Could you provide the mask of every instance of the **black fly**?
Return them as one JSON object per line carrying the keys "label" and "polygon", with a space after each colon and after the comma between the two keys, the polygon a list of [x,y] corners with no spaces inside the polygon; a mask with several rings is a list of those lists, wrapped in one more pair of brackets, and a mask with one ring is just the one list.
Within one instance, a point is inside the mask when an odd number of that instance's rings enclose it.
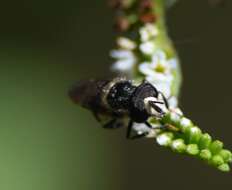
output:
{"label": "black fly", "polygon": [[94,115],[99,122],[101,122],[104,128],[118,128],[125,125],[128,125],[126,137],[132,139],[148,135],[145,133],[136,135],[131,138],[131,132],[133,123],[144,123],[147,127],[152,128],[152,126],[147,122],[148,118],[152,116],[158,119],[164,116],[168,109],[168,103],[166,99],[163,94],[156,89],[152,84],[146,81],[137,86],[132,83],[133,82],[123,78],[115,78],[111,80],[91,80],[81,81],[75,86],[70,90],[69,94],[72,100],[83,107],[88,109],[93,112]]}

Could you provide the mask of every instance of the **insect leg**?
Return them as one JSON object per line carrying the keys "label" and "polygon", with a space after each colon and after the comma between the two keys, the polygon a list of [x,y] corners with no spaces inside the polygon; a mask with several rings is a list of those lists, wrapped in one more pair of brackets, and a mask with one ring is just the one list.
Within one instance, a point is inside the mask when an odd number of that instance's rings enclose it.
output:
{"label": "insect leg", "polygon": [[167,129],[167,126],[165,125],[161,125],[157,126],[154,128],[153,127],[150,123],[146,121],[145,123],[147,126],[148,127],[151,129],[163,129]]}
{"label": "insect leg", "polygon": [[130,135],[132,130],[133,122],[134,121],[130,120],[127,128],[126,138],[129,139],[131,139]]}
{"label": "insect leg", "polygon": [[161,95],[164,101],[165,105],[167,108],[168,110],[169,108],[169,104],[166,97],[165,97],[163,93],[159,91],[158,93]]}
{"label": "insect leg", "polygon": [[146,121],[145,123],[147,127],[149,127],[151,130],[153,128],[151,124],[150,123]]}
{"label": "insect leg", "polygon": [[101,122],[101,120],[97,112],[93,111],[93,114],[95,118],[98,122]]}
{"label": "insect leg", "polygon": [[111,120],[105,124],[104,123],[103,128],[110,129],[114,129],[118,128],[122,126],[121,123],[118,122],[117,119],[113,119]]}
{"label": "insect leg", "polygon": [[[180,130],[176,127],[172,125],[168,124],[164,125],[157,126],[153,129],[160,129],[168,131],[179,132]],[[146,121],[145,123],[148,127],[152,129],[153,128],[151,124],[150,123]]]}

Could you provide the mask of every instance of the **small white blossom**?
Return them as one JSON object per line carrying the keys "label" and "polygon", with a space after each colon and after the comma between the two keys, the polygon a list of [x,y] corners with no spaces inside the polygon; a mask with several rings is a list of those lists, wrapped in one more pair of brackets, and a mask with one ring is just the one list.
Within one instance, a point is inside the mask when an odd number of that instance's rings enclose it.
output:
{"label": "small white blossom", "polygon": [[178,101],[176,97],[174,96],[173,96],[169,98],[168,101],[170,109],[173,109],[178,107]]}
{"label": "small white blossom", "polygon": [[178,59],[177,58],[173,58],[168,61],[171,68],[173,69],[177,69],[178,65]]}
{"label": "small white blossom", "polygon": [[192,134],[196,134],[201,132],[201,130],[197,127],[192,127],[190,130]]}
{"label": "small white blossom", "polygon": [[165,134],[158,135],[156,139],[157,143],[162,146],[168,146],[171,142],[172,140],[170,136],[164,133]]}
{"label": "small white blossom", "polygon": [[166,97],[170,97],[171,95],[171,90],[172,84],[174,77],[172,74],[173,60],[171,60],[171,64],[170,65],[170,60],[168,60],[164,51],[159,50],[158,49],[152,57],[152,61],[151,63],[147,62],[141,63],[139,66],[139,71],[146,76],[146,80],[153,84],[155,86],[156,86],[159,91],[163,92]]}
{"label": "small white blossom", "polygon": [[183,117],[183,113],[181,109],[177,107],[175,108],[170,109],[171,111],[172,112],[173,112],[177,114],[181,117]]}
{"label": "small white blossom", "polygon": [[174,141],[172,144],[172,148],[174,149],[178,149],[178,146],[179,148],[182,144],[181,141]]}
{"label": "small white blossom", "polygon": [[188,119],[184,117],[183,117],[180,122],[180,125],[183,127],[188,127],[192,125],[192,122]]}
{"label": "small white blossom", "polygon": [[115,50],[111,51],[111,57],[118,60],[112,65],[112,70],[122,72],[130,72],[133,68],[137,60],[135,56],[131,51],[127,50]]}
{"label": "small white blossom", "polygon": [[126,59],[124,60],[120,60],[115,62],[112,66],[112,70],[117,71],[126,72],[130,71],[133,67],[135,63],[134,60]]}
{"label": "small white blossom", "polygon": [[170,115],[171,120],[175,122],[179,122],[181,118],[180,115],[174,112],[171,112]]}
{"label": "small white blossom", "polygon": [[117,40],[117,45],[118,43],[119,48],[127,50],[134,50],[136,47],[136,43],[128,38],[123,37],[119,37]]}
{"label": "small white blossom", "polygon": [[127,50],[113,50],[110,52],[110,56],[115,59],[129,59],[134,57],[134,55],[131,51]]}
{"label": "small white blossom", "polygon": [[183,139],[176,139],[178,140],[174,140],[172,143],[172,147],[175,149],[177,149],[184,144],[184,143]]}
{"label": "small white blossom", "polygon": [[180,152],[180,153],[185,151],[186,147],[186,146],[183,139],[177,139],[173,141],[171,145],[171,148],[175,151]]}
{"label": "small white blossom", "polygon": [[155,67],[157,71],[163,73],[167,74],[171,73],[172,67],[174,63],[175,62],[171,59],[172,60],[168,60],[165,52],[161,50],[157,50],[155,54],[152,57],[152,66],[154,69]]}
{"label": "small white blossom", "polygon": [[169,83],[160,83],[156,81],[154,82],[155,81],[151,81],[147,80],[150,82],[160,91],[164,94],[165,97],[170,97],[171,95],[171,88]]}
{"label": "small white blossom", "polygon": [[141,52],[147,55],[152,55],[153,54],[155,50],[155,46],[154,42],[150,41],[146,42],[145,42],[140,45],[139,48]]}
{"label": "small white blossom", "polygon": [[139,33],[140,33],[141,41],[144,42],[145,42],[157,36],[158,35],[158,31],[157,27],[153,24],[148,23],[148,25],[147,23],[144,27],[140,28]]}
{"label": "small white blossom", "polygon": [[157,89],[163,93],[165,97],[170,97],[171,95],[171,87],[173,79],[173,76],[171,75],[166,75],[161,73],[155,72],[153,70],[154,75],[148,75],[146,78],[147,81],[154,85]]}

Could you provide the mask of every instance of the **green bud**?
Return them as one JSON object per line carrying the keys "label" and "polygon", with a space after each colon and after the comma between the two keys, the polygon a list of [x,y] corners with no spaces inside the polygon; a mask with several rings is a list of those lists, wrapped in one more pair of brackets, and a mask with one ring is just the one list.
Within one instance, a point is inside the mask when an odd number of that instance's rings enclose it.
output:
{"label": "green bud", "polygon": [[222,157],[218,155],[216,155],[212,157],[211,161],[213,165],[218,166],[224,164],[224,161]]}
{"label": "green bud", "polygon": [[207,149],[211,143],[212,141],[212,140],[211,136],[207,133],[206,133],[202,135],[201,136],[201,137],[198,144],[199,144],[200,149]]}
{"label": "green bud", "polygon": [[223,159],[225,162],[231,162],[232,160],[232,153],[228,150],[222,149],[224,150],[221,150],[219,154]]}
{"label": "green bud", "polygon": [[185,152],[186,148],[186,146],[183,139],[177,139],[173,141],[172,140],[171,147],[173,150],[174,151],[179,152],[177,153],[181,153]]}
{"label": "green bud", "polygon": [[204,149],[200,151],[200,158],[204,160],[210,160],[212,156],[211,152],[207,149]]}
{"label": "green bud", "polygon": [[197,155],[199,153],[199,149],[197,145],[195,144],[191,144],[187,145],[187,147],[186,152],[191,155]]}
{"label": "green bud", "polygon": [[219,153],[222,149],[223,147],[223,143],[221,141],[217,140],[216,140],[212,142],[210,146],[210,151],[211,149],[212,154],[214,154],[214,155]]}
{"label": "green bud", "polygon": [[191,127],[189,133],[190,131],[189,138],[189,142],[194,144],[195,142],[197,144],[198,143],[200,139],[202,134],[201,130],[197,127]]}
{"label": "green bud", "polygon": [[161,123],[164,124],[171,123],[170,116],[170,112],[168,113],[161,119]]}
{"label": "green bud", "polygon": [[228,164],[222,164],[218,166],[218,169],[221,171],[225,172],[229,172],[230,170],[230,168]]}
{"label": "green bud", "polygon": [[181,119],[179,124],[182,131],[185,132],[186,130],[187,129],[188,129],[194,125],[192,124],[191,120],[188,119],[184,117],[182,118]]}
{"label": "green bud", "polygon": [[175,125],[173,126],[178,126],[181,119],[181,118],[177,113],[171,112],[170,114],[170,118],[171,124]]}

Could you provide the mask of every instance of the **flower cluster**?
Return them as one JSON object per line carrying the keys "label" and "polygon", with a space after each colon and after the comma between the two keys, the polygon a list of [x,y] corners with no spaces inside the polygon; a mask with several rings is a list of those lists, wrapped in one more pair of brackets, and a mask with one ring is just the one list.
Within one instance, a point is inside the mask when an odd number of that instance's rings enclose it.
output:
{"label": "flower cluster", "polygon": [[154,1],[156,0],[111,0],[113,6],[119,13],[116,20],[117,24],[117,30],[124,33],[117,38],[117,48],[111,52],[111,56],[115,61],[113,64],[112,69],[122,75],[125,75],[139,83],[145,79],[156,87],[167,98],[170,108],[162,119],[150,118],[149,122],[153,128],[149,130],[146,125],[140,124],[133,125],[133,129],[139,134],[147,133],[147,138],[156,138],[156,141],[159,145],[171,148],[174,152],[178,153],[187,154],[201,159],[223,171],[230,171],[229,163],[232,162],[232,153],[228,150],[224,149],[221,141],[213,141],[209,134],[203,132],[188,119],[184,117],[178,106],[178,97],[181,81],[181,76],[178,59],[175,51],[166,33],[166,27],[163,21],[164,15],[164,6],[171,6],[177,0]]}
{"label": "flower cluster", "polygon": [[177,132],[167,131],[169,132],[164,131],[159,134],[156,139],[157,143],[162,146],[169,147],[174,151],[178,153],[184,153],[201,159],[205,161],[209,164],[216,167],[221,171],[228,172],[230,169],[229,165],[232,161],[232,154],[230,151],[223,148],[223,143],[217,139],[213,141],[211,136],[207,133],[203,133],[200,128],[199,128],[192,123],[192,121],[182,115],[182,114],[171,111],[160,121],[164,125],[170,125],[175,126],[178,130]]}
{"label": "flower cluster", "polygon": [[111,51],[110,56],[116,60],[112,67],[113,70],[119,72],[124,73],[130,75],[137,62],[137,59],[135,53],[133,52],[136,48],[137,46],[135,42],[127,38],[123,37],[119,37],[117,40],[117,44],[118,48],[119,49]]}
{"label": "flower cluster", "polygon": [[150,24],[146,24],[145,26],[141,28],[139,32],[140,34],[140,39],[141,43],[139,48],[142,55],[141,56],[145,57],[144,59],[145,61],[140,63],[138,67],[139,72],[144,76],[144,78],[155,86],[167,97],[169,97],[171,107],[176,107],[177,105],[177,99],[173,96],[172,89],[173,84],[175,81],[175,76],[174,74],[177,69],[178,62],[177,58],[174,57],[170,58],[167,57],[167,54],[164,49],[161,49],[156,43],[157,38],[159,38],[158,33],[159,35],[158,28],[154,25]]}
{"label": "flower cluster", "polygon": [[135,41],[125,37],[118,37],[117,42],[118,49],[111,51],[111,57],[116,60],[112,67],[113,70],[130,76],[135,75],[136,71],[144,78],[155,86],[160,91],[167,97],[169,97],[169,102],[171,107],[177,107],[177,99],[174,95],[173,97],[172,88],[175,81],[175,77],[174,73],[176,72],[178,64],[177,58],[175,57],[168,58],[167,53],[157,45],[156,46],[156,41],[159,37],[159,31],[157,27],[153,24],[147,23],[139,29],[139,40]]}

